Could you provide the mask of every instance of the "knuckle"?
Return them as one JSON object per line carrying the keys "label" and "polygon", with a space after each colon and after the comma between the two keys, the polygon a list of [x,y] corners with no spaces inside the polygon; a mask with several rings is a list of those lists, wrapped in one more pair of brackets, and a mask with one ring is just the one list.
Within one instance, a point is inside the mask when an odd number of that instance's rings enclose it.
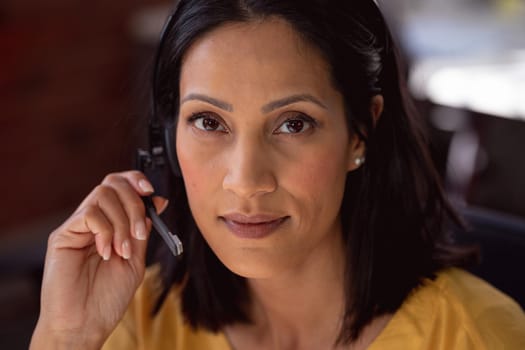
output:
{"label": "knuckle", "polygon": [[113,188],[106,184],[101,184],[96,186],[93,192],[95,193],[95,195],[97,198],[102,197],[107,197],[113,195],[114,191]]}
{"label": "knuckle", "polygon": [[137,184],[142,180],[146,180],[147,182],[147,178],[146,176],[143,172],[136,170],[132,170],[127,172],[126,171],[125,178],[127,179],[130,184]]}
{"label": "knuckle", "polygon": [[109,184],[114,183],[118,181],[121,181],[122,177],[120,173],[110,173],[105,176],[102,182],[104,184]]}
{"label": "knuckle", "polygon": [[126,235],[130,230],[130,226],[128,220],[120,219],[121,220],[117,220],[113,223],[115,234],[118,235]]}
{"label": "knuckle", "polygon": [[141,171],[137,170],[130,170],[126,172],[123,173],[131,177],[136,178],[140,178],[144,177],[144,175]]}
{"label": "knuckle", "polygon": [[111,230],[104,218],[104,215],[101,209],[95,204],[88,204],[78,213],[79,219],[85,222],[92,230],[96,228],[97,232],[95,233],[108,234]]}
{"label": "knuckle", "polygon": [[99,209],[94,205],[92,204],[90,204],[81,210],[80,215],[87,219],[94,219],[97,215]]}
{"label": "knuckle", "polygon": [[141,199],[137,196],[129,205],[130,211],[135,214],[142,215],[146,214],[145,213],[145,208],[144,204]]}
{"label": "knuckle", "polygon": [[49,234],[47,241],[47,245],[48,247],[52,247],[55,246],[57,239],[57,237],[59,229],[57,229],[55,230]]}
{"label": "knuckle", "polygon": [[63,225],[51,232],[47,238],[47,248],[50,249],[56,248],[60,247],[66,238],[67,228]]}

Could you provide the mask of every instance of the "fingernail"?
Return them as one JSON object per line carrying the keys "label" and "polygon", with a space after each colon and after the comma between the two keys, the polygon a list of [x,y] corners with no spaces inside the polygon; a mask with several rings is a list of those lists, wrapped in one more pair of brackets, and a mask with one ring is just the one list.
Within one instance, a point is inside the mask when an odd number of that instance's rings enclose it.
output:
{"label": "fingernail", "polygon": [[131,255],[131,249],[130,244],[128,240],[125,240],[122,244],[122,257],[125,259],[129,259]]}
{"label": "fingernail", "polygon": [[145,192],[149,193],[153,193],[154,191],[153,187],[152,186],[147,180],[141,179],[138,184],[139,184],[139,187]]}
{"label": "fingernail", "polygon": [[109,260],[111,256],[111,252],[112,250],[111,246],[106,246],[103,250],[103,260],[107,261]]}
{"label": "fingernail", "polygon": [[135,235],[138,240],[146,240],[146,234],[147,236],[145,223],[141,220],[135,223]]}
{"label": "fingernail", "polygon": [[164,211],[167,207],[169,203],[169,199],[168,201],[167,198],[162,206],[159,210],[159,214],[163,212],[164,212]]}

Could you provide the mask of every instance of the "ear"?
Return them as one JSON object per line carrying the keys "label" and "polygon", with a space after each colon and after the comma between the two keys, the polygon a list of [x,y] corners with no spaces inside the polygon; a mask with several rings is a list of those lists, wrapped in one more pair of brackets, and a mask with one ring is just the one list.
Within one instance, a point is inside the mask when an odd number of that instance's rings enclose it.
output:
{"label": "ear", "polygon": [[371,100],[371,104],[370,108],[371,108],[370,112],[373,119],[374,127],[376,126],[379,120],[384,108],[384,99],[382,95],[378,94],[378,95],[373,96]]}
{"label": "ear", "polygon": [[[348,171],[352,171],[357,169],[364,163],[366,155],[366,151],[364,142],[356,135],[351,135],[352,139],[350,141],[350,147],[348,167]],[[370,112],[373,122],[374,127],[376,126],[383,111],[384,105],[384,100],[382,95],[376,95],[371,98]]]}

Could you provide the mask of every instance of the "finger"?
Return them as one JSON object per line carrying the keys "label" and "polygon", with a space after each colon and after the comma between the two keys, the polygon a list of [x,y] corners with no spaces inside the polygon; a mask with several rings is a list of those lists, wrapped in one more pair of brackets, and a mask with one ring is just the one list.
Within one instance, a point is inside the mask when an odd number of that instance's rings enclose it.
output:
{"label": "finger", "polygon": [[97,253],[105,260],[109,260],[112,250],[111,246],[113,234],[113,226],[106,216],[98,206],[93,205],[89,205],[79,212],[73,215],[58,229],[54,232],[50,238],[50,242],[53,242],[55,248],[60,249],[64,248],[81,249],[93,244],[93,240],[95,241]]}
{"label": "finger", "polygon": [[100,221],[105,220],[104,228],[97,230],[95,234],[95,242],[97,251],[102,258],[106,261],[110,259],[112,251],[112,244],[113,234],[114,230],[110,222],[105,215],[100,209],[97,213],[99,216],[98,220]]}
{"label": "finger", "polygon": [[147,178],[142,172],[135,170],[131,170],[133,171],[129,171],[118,173],[118,176],[122,177],[128,180],[131,186],[142,196],[146,195],[150,195],[154,193],[154,189],[151,183]]}
{"label": "finger", "polygon": [[129,225],[131,229],[131,235],[135,238],[141,240],[146,240],[147,236],[147,232],[145,220],[145,207],[141,198],[134,187],[130,184],[129,180],[121,176],[115,176],[113,177],[107,177],[104,181],[105,184],[112,187],[117,194],[124,208],[129,219]]}
{"label": "finger", "polygon": [[160,214],[165,211],[169,203],[169,200],[160,196],[154,196],[152,199],[154,205],[156,209],[157,214],[161,215]]}
{"label": "finger", "polygon": [[150,235],[151,231],[152,223],[151,219],[147,218],[146,217],[145,222],[147,235],[145,240],[132,240],[132,246],[133,254],[130,260],[136,264],[136,266],[143,266],[145,263],[147,248],[147,241]]}
{"label": "finger", "polygon": [[[145,261],[147,245],[146,242],[142,241],[134,240],[133,244],[133,248],[134,254],[132,258],[138,259],[137,263],[141,264]],[[162,213],[168,205],[168,200],[160,196],[156,196],[152,199],[158,214]],[[151,233],[152,227],[152,221],[148,216],[145,220],[146,224],[146,227],[148,238]]]}
{"label": "finger", "polygon": [[129,259],[131,255],[130,230],[129,219],[127,214],[119,197],[114,188],[107,185],[100,185],[94,190],[98,195],[96,196],[97,200],[97,205],[100,207],[111,223],[113,227],[113,247],[116,253],[125,259]]}
{"label": "finger", "polygon": [[[116,173],[111,173],[106,176],[102,182],[102,183],[106,183],[110,182],[115,178],[123,178],[127,179],[130,184],[141,196],[150,195],[154,193],[154,189],[150,182],[143,173],[139,171],[135,170],[131,171]],[[78,207],[75,212],[79,211],[83,208],[91,203],[96,202],[96,198],[97,192],[92,191],[82,202]]]}
{"label": "finger", "polygon": [[148,234],[151,233],[152,225],[152,220],[150,218],[146,218],[146,225]]}

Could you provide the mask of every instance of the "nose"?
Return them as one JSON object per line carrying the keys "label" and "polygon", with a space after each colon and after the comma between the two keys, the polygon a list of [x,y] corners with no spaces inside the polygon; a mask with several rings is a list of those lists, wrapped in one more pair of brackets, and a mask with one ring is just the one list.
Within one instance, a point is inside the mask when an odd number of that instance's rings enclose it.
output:
{"label": "nose", "polygon": [[238,140],[232,147],[226,161],[228,169],[223,180],[223,189],[234,193],[238,196],[244,198],[249,198],[268,193],[274,192],[277,187],[277,183],[274,170],[272,166],[271,151],[266,147],[263,142],[255,137],[246,137]]}

